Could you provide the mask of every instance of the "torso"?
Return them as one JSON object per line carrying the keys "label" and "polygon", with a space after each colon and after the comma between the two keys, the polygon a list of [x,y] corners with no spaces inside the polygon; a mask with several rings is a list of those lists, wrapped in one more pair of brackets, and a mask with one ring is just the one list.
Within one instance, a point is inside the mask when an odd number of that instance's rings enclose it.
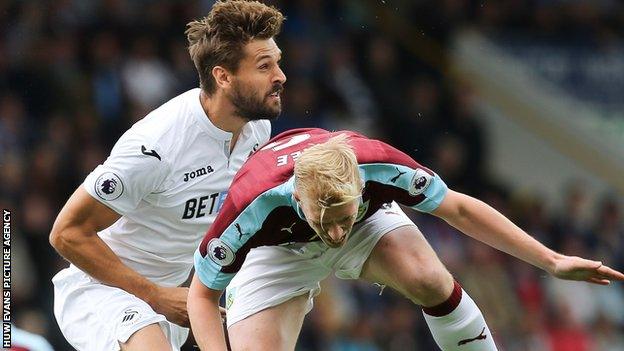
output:
{"label": "torso", "polygon": [[[192,254],[207,229],[211,225],[224,202],[233,177],[253,150],[268,139],[269,131],[268,121],[246,123],[235,146],[230,152],[231,134],[220,130],[210,123],[199,103],[199,89],[195,89],[175,98],[151,113],[125,133],[115,146],[108,160],[90,175],[85,182],[85,186],[92,196],[122,215],[121,219],[99,234],[103,239],[127,265],[152,280],[165,285],[177,285],[185,280],[192,266]],[[123,193],[107,195],[94,189],[103,182],[96,180],[105,172],[115,174],[124,187]]]}

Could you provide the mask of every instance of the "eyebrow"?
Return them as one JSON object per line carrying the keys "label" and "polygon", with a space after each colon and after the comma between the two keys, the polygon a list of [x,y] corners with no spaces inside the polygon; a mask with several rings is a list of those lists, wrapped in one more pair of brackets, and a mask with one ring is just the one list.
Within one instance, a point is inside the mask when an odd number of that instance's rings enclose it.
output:
{"label": "eyebrow", "polygon": [[[256,62],[258,62],[264,59],[272,59],[274,55],[264,54],[255,59]],[[277,61],[280,61],[282,57],[282,55],[281,51],[278,52]]]}

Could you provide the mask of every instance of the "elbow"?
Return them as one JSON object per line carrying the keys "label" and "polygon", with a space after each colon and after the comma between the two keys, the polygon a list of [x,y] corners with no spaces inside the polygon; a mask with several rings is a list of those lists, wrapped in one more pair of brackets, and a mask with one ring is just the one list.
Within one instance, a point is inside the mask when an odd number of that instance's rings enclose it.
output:
{"label": "elbow", "polygon": [[62,230],[60,230],[55,226],[54,226],[51,231],[49,237],[49,242],[52,247],[58,252],[60,252],[63,245],[64,239],[64,234]]}
{"label": "elbow", "polygon": [[189,288],[187,303],[187,307],[191,304],[195,304],[199,301],[208,301],[212,302],[216,306],[218,306],[220,298],[223,292],[224,291],[218,290],[214,290],[205,286],[199,279],[199,278],[195,272]]}
{"label": "elbow", "polygon": [[453,195],[453,202],[452,200],[455,215],[462,218],[469,217],[473,215],[475,211],[480,211],[485,204],[480,200],[469,195],[457,192],[454,192]]}
{"label": "elbow", "polygon": [[451,196],[447,206],[445,208],[443,219],[447,222],[455,227],[473,219],[476,212],[478,213],[482,203],[481,201],[464,194],[454,192]]}
{"label": "elbow", "polygon": [[52,229],[49,236],[49,242],[52,247],[60,254],[64,256],[64,254],[69,246],[71,246],[76,242],[75,233],[71,228],[67,227],[58,227],[56,224]]}
{"label": "elbow", "polygon": [[458,206],[456,210],[456,217],[461,219],[465,219],[470,217],[471,215],[471,210],[470,212],[471,206],[467,205],[467,201],[462,201]]}

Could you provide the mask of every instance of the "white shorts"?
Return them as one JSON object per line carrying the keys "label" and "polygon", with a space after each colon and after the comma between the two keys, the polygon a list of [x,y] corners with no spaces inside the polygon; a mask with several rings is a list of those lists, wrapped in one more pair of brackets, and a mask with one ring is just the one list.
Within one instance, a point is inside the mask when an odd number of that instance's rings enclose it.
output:
{"label": "white shorts", "polygon": [[283,246],[264,246],[253,249],[249,252],[243,265],[226,289],[227,323],[228,327],[260,311],[280,304],[295,297],[307,294],[309,299],[306,313],[312,309],[314,297],[320,293],[320,282],[332,272],[340,279],[359,279],[364,263],[382,236],[396,228],[414,224],[394,201],[390,207],[380,209],[365,221],[356,225],[344,246],[333,249],[320,242],[291,244]]}
{"label": "white shorts", "polygon": [[164,316],[155,312],[147,303],[133,295],[121,289],[103,285],[75,267],[72,266],[59,272],[52,280],[54,287],[54,313],[60,329],[67,340],[76,350],[95,351],[120,351],[120,342],[126,342],[133,333],[151,324],[158,323],[170,343],[173,350],[179,350],[188,337],[189,329],[167,321]]}

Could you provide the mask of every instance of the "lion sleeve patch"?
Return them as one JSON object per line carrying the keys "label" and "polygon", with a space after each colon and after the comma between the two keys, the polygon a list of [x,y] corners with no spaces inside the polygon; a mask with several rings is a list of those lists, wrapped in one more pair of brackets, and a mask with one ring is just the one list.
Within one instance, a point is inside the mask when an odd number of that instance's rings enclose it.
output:
{"label": "lion sleeve patch", "polygon": [[94,184],[94,191],[97,196],[103,200],[107,201],[111,201],[117,199],[123,194],[124,190],[124,185],[120,177],[116,174],[112,172],[105,172],[100,175],[96,180]]}
{"label": "lion sleeve patch", "polygon": [[410,195],[415,196],[419,195],[425,192],[431,183],[433,176],[425,171],[421,169],[417,169],[412,178],[408,191]]}

